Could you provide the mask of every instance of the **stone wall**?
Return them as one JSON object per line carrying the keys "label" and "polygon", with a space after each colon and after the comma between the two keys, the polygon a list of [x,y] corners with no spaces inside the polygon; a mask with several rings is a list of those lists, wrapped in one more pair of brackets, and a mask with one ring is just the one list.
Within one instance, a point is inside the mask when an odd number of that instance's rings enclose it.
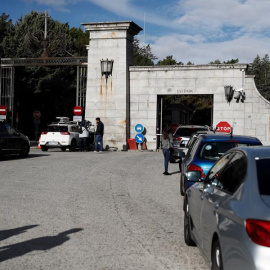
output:
{"label": "stone wall", "polygon": [[[263,98],[256,89],[253,76],[245,76],[246,64],[238,64],[236,65],[214,65],[192,66],[172,66],[150,67],[130,67],[130,107],[131,137],[134,138],[136,134],[134,128],[137,123],[142,123],[145,127],[147,132],[145,136],[147,141],[147,145],[148,149],[156,149],[156,135],[158,131],[156,130],[157,116],[157,95],[182,95],[213,94],[213,125],[215,126],[221,121],[227,121],[233,128],[234,134],[239,134],[256,136],[265,144],[270,144],[269,135],[269,125],[270,103]],[[244,88],[246,95],[246,99],[244,103],[236,103],[235,98],[229,103],[225,99],[224,85],[231,85],[235,89]]]}
{"label": "stone wall", "polygon": [[[96,117],[100,117],[105,125],[104,146],[115,147],[119,150],[126,148],[127,139],[135,137],[136,133],[134,128],[137,123],[143,124],[146,129],[147,148],[155,150],[157,146],[156,134],[161,132],[157,129],[157,95],[188,95],[209,94],[213,95],[213,126],[217,125],[221,121],[227,121],[233,128],[235,134],[256,136],[266,145],[270,145],[270,103],[263,98],[256,89],[253,77],[245,74],[247,64],[224,65],[169,66],[133,67],[133,37],[143,29],[133,22],[109,22],[107,23],[87,23],[83,24],[85,28],[90,34],[90,40],[88,48],[88,68],[85,118],[94,122]],[[234,98],[229,104],[226,100],[224,89],[225,85],[230,85],[235,89],[244,88],[246,99],[244,103],[236,103]],[[114,60],[113,71],[106,84],[105,76],[101,76],[100,60],[109,58]]]}

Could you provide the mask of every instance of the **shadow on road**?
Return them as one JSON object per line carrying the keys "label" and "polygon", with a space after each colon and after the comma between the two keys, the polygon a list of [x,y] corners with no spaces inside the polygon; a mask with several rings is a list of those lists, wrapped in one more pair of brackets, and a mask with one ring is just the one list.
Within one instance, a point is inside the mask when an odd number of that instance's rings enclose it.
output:
{"label": "shadow on road", "polygon": [[[75,228],[63,232],[58,234],[59,235],[51,236],[41,237],[33,239],[23,242],[6,246],[0,247],[0,262],[1,262],[18,257],[22,256],[30,252],[39,250],[42,251],[48,250],[61,245],[70,239],[69,234],[75,233],[84,230],[81,228]],[[20,232],[24,232],[25,229],[21,229],[24,228],[28,228],[27,227],[22,227],[22,228],[14,229],[13,230],[16,234],[16,229],[18,235]],[[37,226],[38,225],[27,226],[30,228]]]}
{"label": "shadow on road", "polygon": [[20,159],[22,160],[27,159],[40,157],[49,156],[49,154],[32,154],[31,151],[27,157],[21,157],[18,155],[14,155],[16,154],[12,155],[12,154],[8,155],[0,156],[0,161],[18,160]]}
{"label": "shadow on road", "polygon": [[8,230],[4,230],[0,231],[0,241],[2,241],[10,237],[21,234],[22,233],[27,232],[28,229],[31,229],[40,225],[28,225],[30,226],[26,226],[13,229]]}

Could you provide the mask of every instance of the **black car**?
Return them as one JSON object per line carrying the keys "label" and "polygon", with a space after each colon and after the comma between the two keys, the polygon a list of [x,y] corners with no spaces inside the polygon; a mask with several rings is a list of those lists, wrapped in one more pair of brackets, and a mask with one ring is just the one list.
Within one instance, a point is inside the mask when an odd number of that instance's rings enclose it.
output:
{"label": "black car", "polygon": [[8,123],[4,120],[0,120],[0,156],[7,154],[18,154],[22,157],[27,157],[30,150],[30,142],[27,136],[24,135],[18,131]]}

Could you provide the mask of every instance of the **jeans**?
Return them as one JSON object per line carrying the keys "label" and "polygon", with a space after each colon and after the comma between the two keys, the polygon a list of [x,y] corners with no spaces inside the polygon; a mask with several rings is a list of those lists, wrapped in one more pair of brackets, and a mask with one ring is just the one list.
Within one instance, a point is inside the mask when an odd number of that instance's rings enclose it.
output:
{"label": "jeans", "polygon": [[103,151],[103,135],[95,135],[95,151],[97,151],[98,149],[98,143],[100,143],[100,146],[99,150],[101,151]]}
{"label": "jeans", "polygon": [[80,151],[87,150],[88,150],[87,142],[88,138],[86,137],[80,137],[80,148],[79,146]]}
{"label": "jeans", "polygon": [[165,172],[168,172],[168,166],[170,158],[170,153],[169,149],[163,149],[164,161]]}

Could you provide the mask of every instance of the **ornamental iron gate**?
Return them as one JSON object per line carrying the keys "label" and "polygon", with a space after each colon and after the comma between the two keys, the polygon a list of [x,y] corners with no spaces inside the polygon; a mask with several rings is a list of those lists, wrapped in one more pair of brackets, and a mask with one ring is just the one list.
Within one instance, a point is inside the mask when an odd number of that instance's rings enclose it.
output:
{"label": "ornamental iron gate", "polygon": [[11,118],[11,122],[13,125],[14,117],[14,87],[15,71],[15,67],[24,66],[24,67],[29,66],[77,66],[77,74],[76,97],[76,105],[80,106],[85,110],[86,91],[87,71],[87,57],[48,57],[44,58],[4,58],[0,59],[0,105],[5,105]]}

